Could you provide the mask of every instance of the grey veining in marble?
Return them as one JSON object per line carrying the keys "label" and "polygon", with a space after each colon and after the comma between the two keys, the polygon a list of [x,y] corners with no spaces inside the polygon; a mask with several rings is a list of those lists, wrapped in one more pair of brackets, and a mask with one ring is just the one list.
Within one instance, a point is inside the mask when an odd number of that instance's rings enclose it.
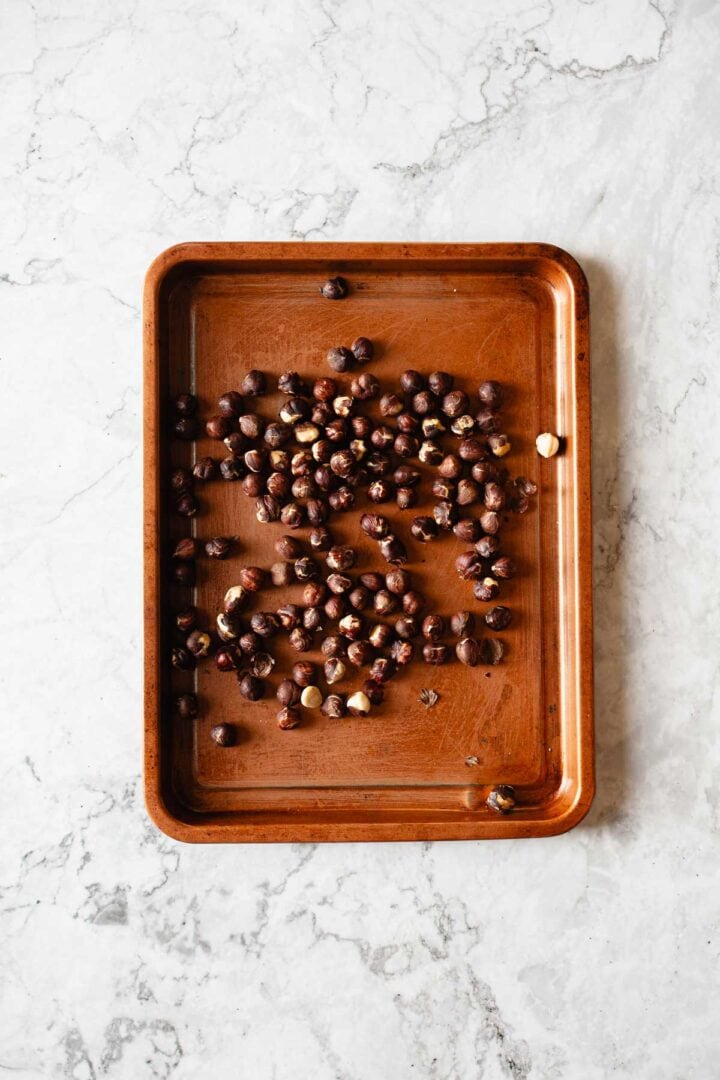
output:
{"label": "grey veining in marble", "polygon": [[[0,910],[0,1073],[19,1078],[210,1080],[526,1080],[711,1080],[719,1075],[720,758],[718,741],[720,361],[720,5],[709,0],[489,0],[233,2],[229,0],[5,0],[0,7],[0,247],[2,679]],[[155,253],[180,239],[545,240],[569,248],[586,267],[592,287],[598,759],[598,799],[585,824],[561,839],[487,844],[186,848],[160,835],[144,815],[140,786],[140,285]]]}

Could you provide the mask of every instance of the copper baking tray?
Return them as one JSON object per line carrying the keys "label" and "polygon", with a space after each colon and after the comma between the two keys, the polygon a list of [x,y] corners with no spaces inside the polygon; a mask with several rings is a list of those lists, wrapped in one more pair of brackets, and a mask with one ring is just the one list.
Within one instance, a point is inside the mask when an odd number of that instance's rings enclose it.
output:
{"label": "copper baking tray", "polygon": [[[563,832],[581,821],[593,798],[590,420],[587,281],[576,261],[559,248],[540,244],[191,243],[173,247],[156,258],[147,275],[144,303],[145,405],[145,786],[152,821],[172,837],[191,842],[416,840],[534,837]],[[502,597],[516,617],[504,635],[509,651],[501,666],[468,668],[455,663],[432,669],[418,660],[388,685],[385,703],[368,717],[330,720],[315,712],[295,731],[277,729],[275,696],[250,705],[239,696],[235,678],[207,663],[192,674],[173,671],[168,663],[171,613],[184,599],[167,578],[166,559],[177,538],[188,533],[188,522],[172,513],[165,485],[170,468],[223,447],[204,438],[195,446],[169,439],[169,398],[192,388],[206,418],[221,393],[236,386],[245,370],[260,367],[272,378],[291,368],[311,378],[326,372],[326,350],[365,334],[379,345],[370,369],[392,390],[402,369],[449,370],[461,387],[473,392],[481,379],[498,379],[508,388],[507,427],[514,448],[506,464],[540,484],[532,510],[509,525],[504,546],[524,571],[507,584]],[[240,538],[238,555],[224,562],[200,560],[195,602],[209,622],[242,564],[271,565],[273,540],[286,530],[280,523],[260,525],[240,485],[217,480],[202,489],[202,511],[190,526],[199,538],[232,533]],[[463,545],[450,533],[433,545],[409,545],[412,576],[441,614],[479,605],[452,567]],[[361,534],[358,512],[332,517],[331,528],[338,538],[360,548],[363,569],[383,569],[375,545]],[[182,722],[173,716],[173,696],[194,684],[203,706],[199,720]],[[486,807],[487,793],[499,782],[516,787],[518,804],[506,817]],[[222,719],[238,723],[243,737],[233,749],[220,749],[209,738],[209,728]],[[563,453],[548,461],[536,455],[534,437],[543,430],[563,436]],[[337,274],[350,281],[350,296],[335,302],[322,299],[318,286]],[[259,599],[258,609],[299,598],[300,586]],[[398,534],[408,541],[411,512],[392,507]],[[429,710],[418,699],[421,688],[437,689],[441,700]],[[292,660],[280,645],[273,690]],[[278,396],[261,399],[259,410],[275,417]]]}

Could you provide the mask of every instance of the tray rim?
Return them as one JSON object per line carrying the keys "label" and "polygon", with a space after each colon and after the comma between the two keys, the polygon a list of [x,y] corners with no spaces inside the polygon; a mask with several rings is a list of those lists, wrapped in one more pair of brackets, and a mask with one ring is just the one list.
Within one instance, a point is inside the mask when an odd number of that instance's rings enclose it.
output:
{"label": "tray rim", "polygon": [[[540,242],[476,243],[194,241],[171,245],[154,258],[146,273],[143,292],[143,463],[144,637],[144,793],[147,812],[155,825],[169,837],[186,843],[419,841],[530,838],[558,835],[575,827],[586,816],[595,795],[593,688],[592,544],[589,328],[589,290],[586,276],[576,259],[561,247]],[[185,264],[279,261],[338,263],[336,272],[354,262],[373,260],[547,261],[561,271],[570,289],[574,338],[575,434],[575,549],[578,554],[574,577],[578,608],[582,613],[577,625],[577,787],[569,804],[565,801],[562,783],[546,806],[544,816],[528,819],[511,815],[479,819],[454,816],[445,820],[350,821],[346,820],[303,822],[289,818],[274,822],[226,821],[216,814],[203,814],[172,807],[162,784],[160,725],[158,711],[160,649],[159,590],[159,552],[160,498],[158,478],[159,416],[157,325],[161,289],[169,274]]]}

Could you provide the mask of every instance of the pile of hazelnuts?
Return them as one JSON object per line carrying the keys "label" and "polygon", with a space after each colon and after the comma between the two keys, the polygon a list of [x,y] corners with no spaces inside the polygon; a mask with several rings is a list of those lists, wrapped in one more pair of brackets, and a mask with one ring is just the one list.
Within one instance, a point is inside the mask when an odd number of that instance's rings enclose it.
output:
{"label": "pile of hazelnuts", "polygon": [[[432,514],[413,517],[409,531],[414,540],[425,545],[450,532],[471,548],[458,555],[454,566],[462,579],[472,582],[475,599],[490,603],[499,596],[502,581],[516,574],[515,562],[501,551],[499,536],[507,511],[524,514],[537,487],[523,476],[512,480],[502,462],[512,446],[501,425],[502,387],[492,380],[480,383],[475,405],[447,372],[404,371],[398,392],[383,393],[375,374],[354,370],[374,357],[373,343],[362,336],[350,345],[331,348],[326,360],[335,374],[352,373],[348,389],[333,374],[309,384],[295,371],[281,374],[277,388],[285,397],[276,421],[266,422],[249,403],[267,392],[266,375],[256,369],[245,374],[239,389],[224,393],[204,430],[228,451],[224,458],[201,457],[191,469],[174,469],[169,480],[176,513],[191,518],[199,511],[194,485],[218,478],[236,482],[253,499],[258,522],[277,522],[288,530],[310,529],[306,541],[285,533],[274,542],[278,560],[268,569],[246,566],[226,594],[213,631],[198,629],[196,609],[189,607],[175,614],[176,627],[186,640],[172,649],[171,664],[182,670],[192,670],[198,658],[213,655],[219,670],[236,672],[241,695],[251,702],[263,698],[275,661],[267,645],[274,634],[287,633],[290,646],[299,653],[310,651],[321,630],[322,666],[300,659],[277,688],[279,728],[290,729],[301,723],[301,708],[320,708],[326,716],[364,715],[383,700],[385,683],[415,658],[418,638],[422,640],[420,655],[428,665],[446,664],[454,656],[468,666],[499,663],[505,650],[500,639],[475,637],[476,616],[467,610],[446,618],[426,611],[426,600],[411,584],[405,544],[382,513],[362,513],[360,527],[376,543],[389,571],[352,574],[358,555],[352,547],[335,543],[327,523],[333,514],[352,510],[362,490],[371,504],[395,503],[401,511],[416,507],[423,473],[416,463],[434,470]],[[271,584],[280,588],[302,582],[303,602],[242,616],[251,595]],[[183,393],[174,399],[173,432],[179,439],[195,439],[201,430],[195,396]],[[193,586],[199,544],[191,537],[178,542],[171,560],[174,583]],[[503,631],[513,619],[509,608],[496,604],[484,614],[483,622],[491,631]],[[335,689],[352,668],[369,668],[362,689],[346,697]],[[224,559],[235,549],[232,537],[213,537],[203,545],[207,557]],[[182,694],[176,708],[182,717],[198,716],[196,695]],[[220,745],[233,744],[232,726],[218,725],[211,734]],[[363,404],[377,399],[379,423],[363,412]],[[458,639],[454,650],[442,640],[449,631]],[[448,434],[458,443],[450,452],[441,442]],[[328,624],[337,624],[337,633],[325,633]],[[321,675],[330,692],[320,691]]]}

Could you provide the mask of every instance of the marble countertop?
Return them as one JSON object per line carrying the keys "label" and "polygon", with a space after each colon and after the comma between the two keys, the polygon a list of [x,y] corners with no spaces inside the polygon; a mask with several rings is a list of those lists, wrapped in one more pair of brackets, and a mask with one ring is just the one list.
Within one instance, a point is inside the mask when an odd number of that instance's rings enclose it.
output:
{"label": "marble countertop", "polygon": [[[0,901],[0,1073],[19,1078],[317,1080],[519,1080],[705,1080],[718,1075],[720,745],[718,741],[719,545],[720,139],[720,8],[708,0],[532,0],[258,3],[77,0],[5,0],[0,15],[0,68],[4,119],[0,141],[0,268],[2,568],[3,618]],[[586,822],[563,838],[480,844],[188,848],[163,837],[146,819],[139,778],[141,678],[140,457],[140,288],[145,267],[162,248],[189,239],[544,240],[571,250],[588,272],[592,292],[598,795]]]}

